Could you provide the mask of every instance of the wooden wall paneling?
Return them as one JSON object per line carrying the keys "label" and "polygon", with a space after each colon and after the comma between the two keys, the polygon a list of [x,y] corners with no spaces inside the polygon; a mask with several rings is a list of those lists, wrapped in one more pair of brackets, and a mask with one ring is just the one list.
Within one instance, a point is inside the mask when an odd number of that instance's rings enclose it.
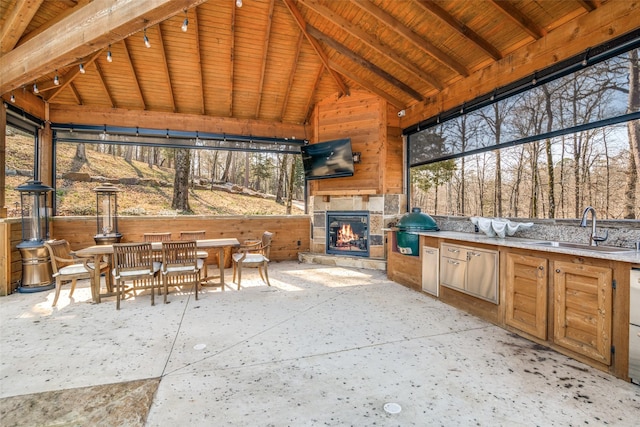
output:
{"label": "wooden wall paneling", "polygon": [[[236,238],[241,242],[245,240],[259,238],[264,231],[270,231],[274,233],[271,254],[273,261],[296,260],[298,252],[310,251],[310,219],[306,216],[289,216],[275,217],[271,216],[241,217],[197,217],[185,216],[168,218],[158,217],[119,217],[119,230],[123,235],[122,242],[131,242],[142,241],[144,232],[172,231],[172,239],[179,239],[179,231],[198,230],[205,229],[207,238]],[[53,221],[53,237],[57,239],[67,239],[74,250],[95,244],[93,238],[96,232],[94,217],[56,217]]]}

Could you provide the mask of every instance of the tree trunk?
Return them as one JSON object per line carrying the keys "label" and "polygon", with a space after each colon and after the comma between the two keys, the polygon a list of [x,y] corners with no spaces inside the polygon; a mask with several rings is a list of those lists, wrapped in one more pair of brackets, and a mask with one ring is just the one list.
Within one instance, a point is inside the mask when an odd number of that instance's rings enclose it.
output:
{"label": "tree trunk", "polygon": [[[244,181],[244,187],[245,187],[249,188],[250,184],[250,152],[247,151],[245,154],[245,160]],[[260,182],[258,180],[258,184],[256,190],[260,191],[259,190],[259,186]]]}
{"label": "tree trunk", "polygon": [[[556,207],[554,185],[555,185],[554,168],[551,140],[549,137],[545,141],[545,147],[547,163],[548,185],[548,218],[555,218],[556,213],[555,211]],[[542,86],[545,97],[545,107],[547,118],[546,132],[551,132],[553,128],[553,112],[551,100],[551,95],[546,85]]]}
{"label": "tree trunk", "polygon": [[284,195],[284,186],[288,156],[287,154],[283,154],[280,164],[278,175],[277,187],[276,196],[276,203],[282,204]]}
{"label": "tree trunk", "polygon": [[85,161],[87,161],[85,144],[77,144],[76,149],[75,158],[76,160]]}
{"label": "tree trunk", "polygon": [[[630,150],[629,170],[627,174],[627,182],[625,194],[625,202],[624,219],[636,219],[636,192],[638,176],[638,169],[640,169],[640,120],[634,120],[627,123],[627,128]],[[640,111],[640,67],[638,49],[634,49],[629,54],[629,84],[628,107],[628,113]]]}
{"label": "tree trunk", "polygon": [[230,182],[230,176],[232,161],[232,157],[233,152],[228,150],[224,169],[221,179],[222,182]]}
{"label": "tree trunk", "polygon": [[190,168],[190,149],[175,149],[175,167],[174,190],[172,204],[172,208],[178,210],[185,212],[191,212],[188,200],[189,172]]}
{"label": "tree trunk", "polygon": [[292,209],[292,202],[294,190],[294,181],[296,165],[296,160],[294,156],[292,156],[291,161],[291,167],[289,177],[289,189],[287,198],[286,209],[286,214],[290,216]]}

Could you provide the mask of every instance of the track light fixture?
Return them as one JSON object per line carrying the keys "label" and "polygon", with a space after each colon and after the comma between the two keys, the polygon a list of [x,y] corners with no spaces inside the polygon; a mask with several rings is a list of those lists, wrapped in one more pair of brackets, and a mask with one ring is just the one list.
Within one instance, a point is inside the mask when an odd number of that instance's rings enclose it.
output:
{"label": "track light fixture", "polygon": [[33,86],[33,92],[36,94],[40,93],[39,92],[39,90],[36,83],[34,83]]}
{"label": "track light fixture", "polygon": [[85,74],[85,72],[86,72],[84,67],[82,63],[80,63],[79,66],[79,70],[81,74]]}
{"label": "track light fixture", "polygon": [[242,0],[236,0],[236,6],[239,8],[241,8],[243,4]]}
{"label": "track light fixture", "polygon": [[183,32],[187,32],[188,28],[188,20],[187,11],[185,8],[184,13],[185,11],[185,17],[182,24],[181,28]]}
{"label": "track light fixture", "polygon": [[60,83],[58,73],[56,69],[56,73],[53,81],[54,85],[58,86]]}
{"label": "track light fixture", "polygon": [[10,100],[13,104],[14,102],[15,104],[16,100],[14,93],[12,91],[11,95]]}
{"label": "track light fixture", "polygon": [[537,83],[537,72],[535,72],[531,83],[533,84],[531,85],[536,85]]}
{"label": "track light fixture", "polygon": [[151,46],[150,42],[148,36],[147,38],[146,28],[144,28],[144,34],[143,38],[145,46],[148,48],[152,47]]}
{"label": "track light fixture", "polygon": [[106,58],[109,63],[111,63],[113,60],[111,50],[110,51],[111,45],[109,45]]}

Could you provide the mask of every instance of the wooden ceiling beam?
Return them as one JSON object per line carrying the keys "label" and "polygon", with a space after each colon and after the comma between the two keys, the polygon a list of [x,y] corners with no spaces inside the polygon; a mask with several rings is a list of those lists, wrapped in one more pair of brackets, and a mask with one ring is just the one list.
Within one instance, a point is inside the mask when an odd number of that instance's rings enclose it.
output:
{"label": "wooden ceiling beam", "polygon": [[309,35],[306,29],[307,24],[299,10],[293,2],[293,0],[282,0],[288,8],[294,19],[324,65],[337,84],[340,90],[342,95],[349,95],[349,91],[343,80],[335,70],[331,69],[328,58],[326,54],[316,39]]}
{"label": "wooden ceiling beam", "polygon": [[134,67],[129,51],[127,44],[127,40],[126,39],[121,42],[123,43],[124,55],[126,62],[131,72],[131,74],[135,84],[136,94],[137,94],[142,105],[142,109],[146,111],[146,102],[140,86],[139,81],[137,77],[137,73]]}
{"label": "wooden ceiling beam", "polygon": [[207,0],[146,0],[144,1],[125,1],[111,2],[108,10],[103,1],[93,1],[65,18],[23,44],[4,54],[0,63],[0,93],[5,93],[77,60],[141,30],[145,27],[156,24],[184,10]]}
{"label": "wooden ceiling beam", "polygon": [[[310,96],[309,95],[306,107],[306,113],[304,117],[304,123],[308,123],[310,117],[314,110],[314,106],[315,102],[313,95],[316,91],[321,81],[325,68],[326,67],[321,63],[316,74],[316,75]],[[306,134],[305,137],[306,140]]]}
{"label": "wooden ceiling beam", "polygon": [[6,53],[12,50],[16,45],[41,5],[44,0],[22,0],[16,2],[13,9],[9,13],[0,31],[0,54]]}
{"label": "wooden ceiling beam", "polygon": [[[79,66],[78,67],[74,67],[61,78],[60,79],[60,84],[54,92],[45,99],[50,102],[58,96],[66,87],[72,83],[74,79],[78,77],[81,74]],[[99,51],[94,53],[87,59],[83,61],[79,61],[79,63],[82,63],[85,70],[89,65],[93,64],[103,51]]]}
{"label": "wooden ceiling beam", "polygon": [[271,29],[273,18],[273,13],[275,4],[275,0],[270,0],[267,22],[264,38],[262,61],[259,80],[258,85],[258,91],[257,95],[256,108],[254,116],[257,119],[260,115],[260,110],[264,84],[265,77],[267,66],[268,51],[269,47]]}
{"label": "wooden ceiling beam", "polygon": [[20,46],[46,30],[58,22],[62,20],[73,13],[77,12],[79,9],[87,4],[93,0],[78,0],[66,10],[49,19],[35,29],[24,35],[19,39],[16,46]]}
{"label": "wooden ceiling beam", "polygon": [[443,90],[443,85],[436,79],[398,54],[393,50],[383,45],[374,37],[324,6],[312,0],[297,0],[330,22],[347,32],[360,41],[403,68],[407,71],[439,91]]}
{"label": "wooden ceiling beam", "polygon": [[284,117],[289,100],[290,95],[297,69],[298,60],[301,52],[304,36],[302,32],[300,31],[297,39],[295,52],[291,59],[291,63],[289,77],[285,90],[285,94],[283,99],[282,106],[280,114],[280,121]]}
{"label": "wooden ceiling beam", "polygon": [[112,108],[105,106],[79,106],[56,104],[51,104],[50,109],[49,120],[53,123],[78,123],[80,119],[87,125],[134,127],[157,129],[169,129],[179,131],[192,131],[260,136],[279,138],[294,138],[302,140],[306,137],[303,124],[291,124],[272,121],[265,121],[206,116],[194,114],[132,110],[121,108]]}
{"label": "wooden ceiling beam", "polygon": [[[170,101],[171,111],[175,113],[177,111],[172,83],[171,75],[169,70],[165,47],[161,27],[161,23],[157,25],[158,38],[158,42],[160,46],[159,50],[162,56],[161,62],[160,66],[163,68],[164,74],[166,78],[167,87],[167,91]],[[147,35],[149,34],[147,31]]]}
{"label": "wooden ceiling beam", "polygon": [[112,108],[116,108],[116,105],[105,81],[102,73],[101,68],[98,62],[95,62],[94,64],[96,68],[97,74],[106,96]]}
{"label": "wooden ceiling beam", "polygon": [[502,11],[505,15],[536,40],[540,39],[545,36],[546,36],[547,32],[544,28],[540,27],[510,3],[504,0],[490,0],[496,7]]}
{"label": "wooden ceiling beam", "polygon": [[594,3],[589,0],[576,0],[581,7],[588,12],[590,12],[596,9],[598,7]]}
{"label": "wooden ceiling beam", "polygon": [[382,98],[386,100],[391,104],[396,107],[400,110],[405,108],[405,103],[380,89],[374,84],[363,79],[356,75],[352,73],[348,70],[333,62],[331,62],[331,66],[339,72],[344,75],[351,79],[360,85],[364,88],[376,94]]}
{"label": "wooden ceiling beam", "polygon": [[456,19],[437,4],[430,0],[419,0],[417,4],[430,13],[434,15],[445,23],[455,31],[467,39],[495,60],[500,60],[503,56],[499,50],[486,40],[464,24]]}
{"label": "wooden ceiling beam", "polygon": [[199,84],[200,92],[199,90],[199,95],[201,106],[200,111],[202,115],[206,114],[205,109],[204,85],[201,54],[201,48],[199,27],[198,8],[194,8],[193,11],[194,13],[193,24],[195,35],[196,51],[197,61]]}
{"label": "wooden ceiling beam", "polygon": [[82,105],[83,103],[83,101],[77,89],[73,83],[70,83],[69,86],[68,86],[70,90],[78,105]]}
{"label": "wooden ceiling beam", "polygon": [[[403,82],[399,80],[376,65],[368,61],[338,42],[334,40],[319,30],[310,25],[307,25],[309,33],[318,40],[322,41],[340,54],[352,60],[352,61],[386,81],[400,90],[408,94],[417,101],[421,102],[425,99],[420,93]],[[373,91],[373,88],[366,88]]]}
{"label": "wooden ceiling beam", "polygon": [[465,77],[469,77],[469,71],[465,66],[449,55],[441,50],[433,44],[416,33],[394,17],[370,2],[361,0],[351,0],[351,2],[379,20],[392,30],[402,37],[414,44],[419,49],[439,62],[452,70]]}

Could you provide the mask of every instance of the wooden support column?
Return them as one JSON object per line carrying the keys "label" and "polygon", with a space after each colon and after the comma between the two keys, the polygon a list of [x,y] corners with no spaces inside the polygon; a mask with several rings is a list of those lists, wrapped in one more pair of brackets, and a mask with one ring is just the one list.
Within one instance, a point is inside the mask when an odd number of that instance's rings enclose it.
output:
{"label": "wooden support column", "polygon": [[53,173],[53,153],[52,132],[49,119],[49,104],[45,102],[45,127],[39,130],[38,142],[39,162],[39,169],[37,172],[37,176],[43,184],[53,187],[54,182]]}
{"label": "wooden support column", "polygon": [[[4,172],[5,169],[6,161],[6,107],[4,102],[0,102],[0,166]],[[7,216],[6,198],[5,189],[5,175],[3,172],[0,176],[0,218],[6,218]]]}

